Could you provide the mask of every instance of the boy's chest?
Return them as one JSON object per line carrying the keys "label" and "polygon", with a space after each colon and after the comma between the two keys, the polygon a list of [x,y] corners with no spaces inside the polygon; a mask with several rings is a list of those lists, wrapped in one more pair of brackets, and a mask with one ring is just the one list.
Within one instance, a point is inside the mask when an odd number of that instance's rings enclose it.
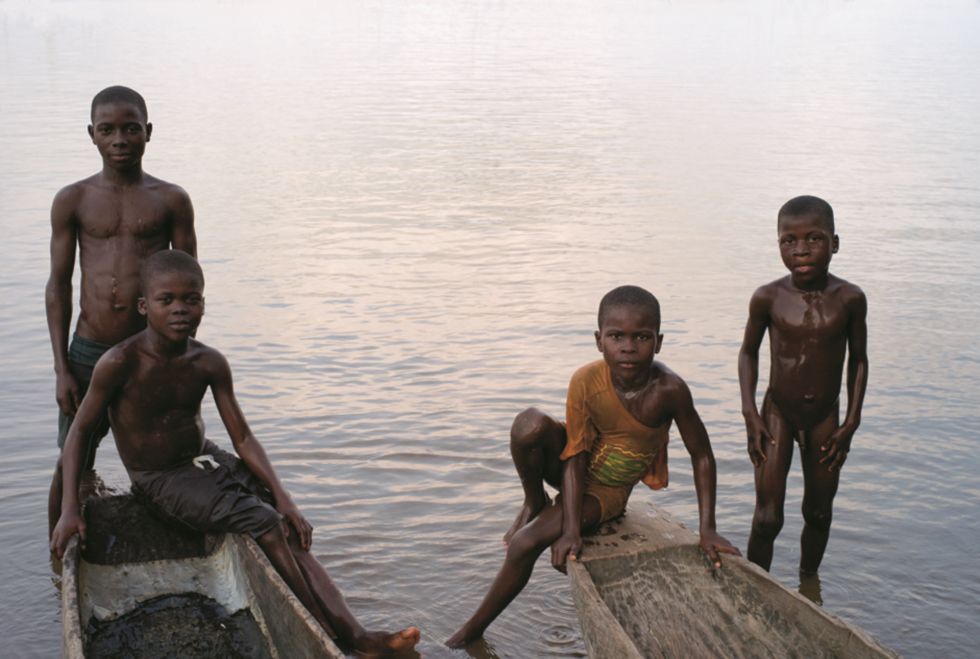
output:
{"label": "boy's chest", "polygon": [[106,239],[119,236],[132,237],[143,240],[148,240],[167,235],[171,217],[171,212],[160,195],[150,191],[143,190],[138,193],[118,194],[110,194],[103,190],[95,190],[86,194],[77,211],[79,227],[83,235],[98,239]]}
{"label": "boy's chest", "polygon": [[164,366],[150,364],[141,366],[137,374],[123,392],[123,396],[147,411],[160,415],[186,410],[197,411],[207,389],[207,382],[193,361],[187,360],[176,364],[171,363]]}
{"label": "boy's chest", "polygon": [[644,452],[655,451],[666,441],[669,419],[656,419],[656,401],[650,400],[622,401],[613,390],[590,401],[589,414],[600,442],[632,450]]}
{"label": "boy's chest", "polygon": [[778,300],[774,303],[770,313],[771,321],[771,328],[783,336],[814,339],[838,337],[846,333],[850,315],[839,297],[826,295],[819,293],[798,296],[790,296]]}

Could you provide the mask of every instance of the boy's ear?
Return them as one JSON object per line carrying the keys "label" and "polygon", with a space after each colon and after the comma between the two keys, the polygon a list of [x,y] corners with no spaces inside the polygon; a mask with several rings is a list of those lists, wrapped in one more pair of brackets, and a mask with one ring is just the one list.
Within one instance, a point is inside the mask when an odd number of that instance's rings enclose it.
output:
{"label": "boy's ear", "polygon": [[146,142],[150,141],[152,130],[152,123],[147,122],[146,127]]}
{"label": "boy's ear", "polygon": [[594,332],[594,335],[597,349],[601,352],[602,352],[601,340],[600,341],[601,334],[599,330],[598,330]]}
{"label": "boy's ear", "polygon": [[657,335],[655,347],[654,354],[658,354],[662,346],[664,336],[662,333],[658,333]]}
{"label": "boy's ear", "polygon": [[94,144],[94,128],[90,123],[87,127],[87,131],[90,138],[93,142]]}
{"label": "boy's ear", "polygon": [[832,239],[832,253],[836,254],[838,252],[839,248],[839,239],[838,235],[835,234]]}
{"label": "boy's ear", "polygon": [[139,296],[137,302],[137,307],[138,311],[141,315],[146,316],[147,314],[147,305],[145,297]]}

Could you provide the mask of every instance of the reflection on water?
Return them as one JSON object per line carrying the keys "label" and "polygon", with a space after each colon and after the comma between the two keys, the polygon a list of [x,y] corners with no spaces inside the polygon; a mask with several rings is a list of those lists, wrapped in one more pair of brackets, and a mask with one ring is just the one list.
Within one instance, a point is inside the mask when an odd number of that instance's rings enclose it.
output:
{"label": "reflection on water", "polygon": [[[314,550],[367,624],[416,623],[424,630],[426,656],[462,656],[438,645],[475,607],[504,555],[500,540],[521,498],[506,444],[510,418],[529,404],[560,415],[570,373],[597,355],[591,337],[597,300],[613,285],[636,282],[658,293],[665,312],[663,360],[687,378],[712,439],[719,469],[718,518],[721,531],[744,549],[754,500],[739,408],[735,358],[752,289],[782,274],[775,239],[775,211],[800,192],[826,196],[836,207],[841,244],[833,270],[863,287],[870,301],[870,384],[863,422],[843,476],[821,587],[825,609],[858,624],[906,656],[958,655],[974,638],[980,569],[961,559],[979,538],[973,437],[977,436],[979,191],[976,186],[980,97],[975,70],[980,7],[970,2],[630,3],[370,2],[205,4],[152,3],[4,3],[0,8],[0,72],[4,89],[0,135],[0,228],[3,234],[0,401],[3,580],[10,594],[0,602],[0,630],[15,654],[50,656],[60,647],[59,604],[44,546],[44,505],[55,453],[53,379],[41,294],[47,274],[47,210],[55,190],[96,170],[99,160],[84,131],[91,95],[110,83],[130,84],[145,93],[155,130],[144,161],[149,172],[185,186],[195,203],[209,309],[199,336],[229,356],[244,411],[316,531]],[[584,652],[565,579],[542,562],[529,587],[491,628],[476,656],[574,656]],[[798,584],[801,476],[794,466],[773,573],[790,587]],[[675,438],[674,483],[655,499],[691,525],[697,521],[690,471]],[[126,482],[113,447],[102,447],[97,468],[110,484]],[[204,410],[211,437],[226,442],[210,401]]]}

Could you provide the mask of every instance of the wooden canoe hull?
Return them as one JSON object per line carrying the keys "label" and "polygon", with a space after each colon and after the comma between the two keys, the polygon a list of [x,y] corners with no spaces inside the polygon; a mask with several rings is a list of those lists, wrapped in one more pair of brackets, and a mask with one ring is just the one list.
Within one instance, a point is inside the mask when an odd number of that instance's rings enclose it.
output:
{"label": "wooden canoe hull", "polygon": [[898,656],[859,629],[830,614],[797,593],[786,588],[764,571],[742,558],[723,556],[723,567],[715,571],[698,546],[698,537],[657,508],[638,506],[627,515],[603,526],[597,535],[586,538],[580,562],[569,564],[572,592],[589,655],[594,659],[636,659],[642,657],[844,657],[860,659]]}
{"label": "wooden canoe hull", "polygon": [[[76,538],[71,541],[63,560],[62,586],[63,630],[63,656],[67,659],[81,659],[86,656],[86,629],[91,621],[111,621],[132,611],[143,603],[165,595],[193,593],[210,598],[229,612],[247,609],[258,624],[272,657],[345,657],[281,579],[256,543],[246,536],[227,534],[220,536],[199,536],[211,541],[199,543],[204,548],[199,555],[112,564],[99,564],[85,559]],[[129,507],[132,500],[128,496],[89,501],[87,507],[109,501]],[[100,540],[90,530],[87,544],[98,544]],[[147,514],[146,525],[162,525]],[[160,555],[161,549],[157,546],[153,551]]]}

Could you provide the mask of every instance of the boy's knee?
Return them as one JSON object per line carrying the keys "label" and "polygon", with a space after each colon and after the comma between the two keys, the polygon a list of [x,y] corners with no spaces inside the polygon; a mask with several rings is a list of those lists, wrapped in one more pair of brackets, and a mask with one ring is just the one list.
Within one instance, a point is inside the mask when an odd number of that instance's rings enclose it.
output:
{"label": "boy's knee", "polygon": [[536,408],[532,407],[519,413],[514,420],[511,429],[511,438],[512,442],[518,442],[522,443],[533,442],[540,438],[546,431],[550,423],[550,418],[545,414]]}
{"label": "boy's knee", "polygon": [[805,523],[810,527],[822,530],[829,530],[832,519],[832,510],[830,507],[818,506],[804,506],[802,512]]}
{"label": "boy's knee", "polygon": [[255,540],[263,549],[268,550],[275,547],[282,546],[288,547],[288,542],[281,524],[276,524],[266,532],[256,537]]}
{"label": "boy's knee", "polygon": [[520,561],[526,558],[530,555],[536,556],[542,552],[547,545],[542,543],[539,539],[528,533],[526,527],[517,532],[510,540],[507,547],[506,557],[506,561],[511,563]]}
{"label": "boy's knee", "polygon": [[774,538],[778,535],[782,528],[784,520],[783,515],[779,510],[764,509],[757,509],[753,518],[752,527],[753,534],[769,538]]}

